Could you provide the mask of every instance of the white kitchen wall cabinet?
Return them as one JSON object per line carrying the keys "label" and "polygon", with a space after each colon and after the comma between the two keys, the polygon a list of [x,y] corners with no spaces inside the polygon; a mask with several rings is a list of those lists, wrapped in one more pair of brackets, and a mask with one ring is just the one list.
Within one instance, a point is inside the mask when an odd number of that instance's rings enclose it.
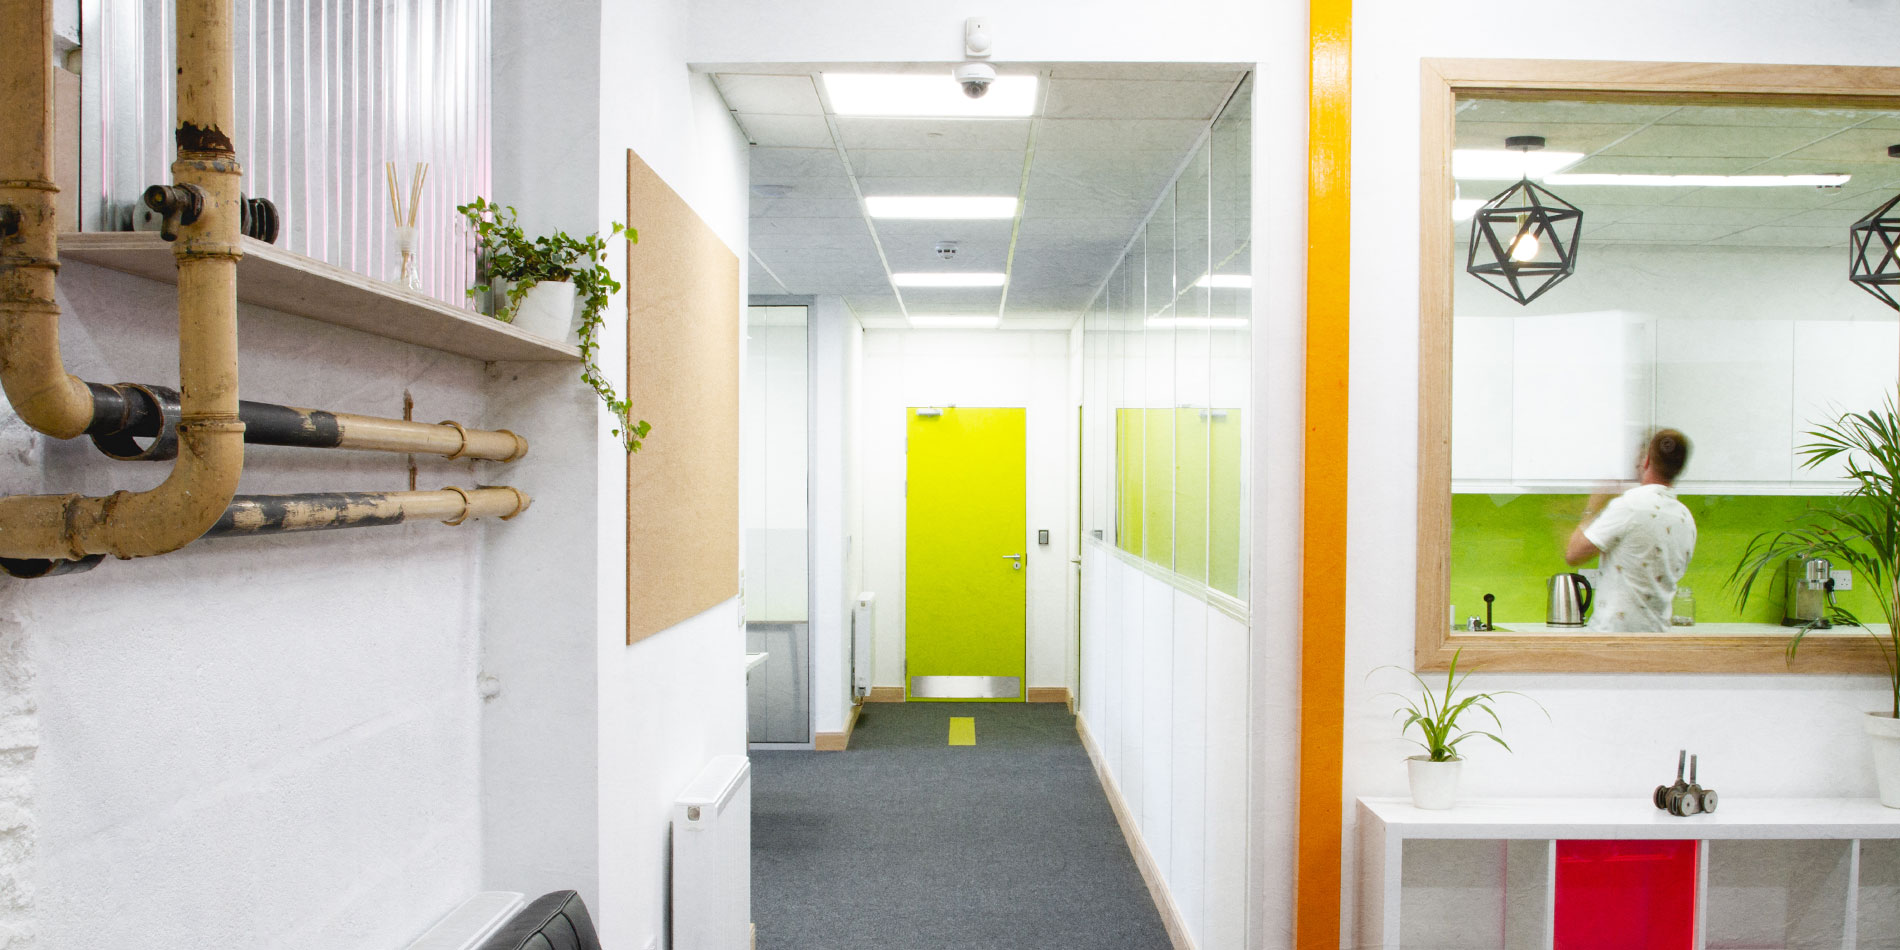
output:
{"label": "white kitchen wall cabinet", "polygon": [[1670,319],[1657,321],[1654,425],[1676,427],[1688,436],[1694,451],[1683,482],[1684,491],[1704,482],[1783,482],[1790,477],[1791,444],[1788,425],[1792,408],[1794,377],[1793,352],[1794,322],[1787,320]]}
{"label": "white kitchen wall cabinet", "polygon": [[[1896,361],[1900,359],[1900,324],[1890,320],[1869,321],[1802,321],[1795,323],[1793,344],[1791,444],[1795,450],[1811,441],[1807,433],[1823,422],[1838,416],[1843,411],[1866,411],[1886,404],[1894,396],[1897,377]],[[1811,469],[1799,466],[1799,460],[1791,457],[1790,478],[1799,484],[1841,483],[1845,468],[1839,459]]]}
{"label": "white kitchen wall cabinet", "polygon": [[1567,480],[1603,481],[1630,478],[1640,438],[1650,422],[1653,376],[1653,328],[1647,317],[1618,310],[1519,318],[1513,332],[1512,427],[1512,473],[1517,482]]}
{"label": "white kitchen wall cabinet", "polygon": [[1454,319],[1453,346],[1452,478],[1507,482],[1512,476],[1514,354],[1512,341],[1516,319],[1505,317],[1458,317]]}

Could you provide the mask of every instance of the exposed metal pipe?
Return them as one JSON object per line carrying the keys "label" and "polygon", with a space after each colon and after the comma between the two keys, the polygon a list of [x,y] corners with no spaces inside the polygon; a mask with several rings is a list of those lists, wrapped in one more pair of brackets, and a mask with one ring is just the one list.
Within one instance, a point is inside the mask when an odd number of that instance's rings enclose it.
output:
{"label": "exposed metal pipe", "polygon": [[[176,451],[155,455],[135,445],[131,439],[161,436],[161,408],[106,385],[84,381],[65,371],[60,349],[55,288],[58,265],[53,173],[54,47],[51,0],[0,0],[0,98],[11,114],[36,120],[12,122],[0,137],[0,385],[18,416],[33,429],[64,440],[90,434],[114,458],[172,459]],[[511,432],[468,429],[450,422],[438,425],[247,402],[238,409],[242,420],[267,430],[245,440],[252,443],[370,450],[511,461],[526,455],[527,442]],[[168,241],[186,232],[205,212],[210,193],[191,174],[219,175],[236,182],[237,166],[228,135],[233,109],[224,106],[215,121],[187,122],[183,102],[187,92],[180,72],[180,163],[196,170],[170,185],[154,185],[144,199],[166,215]],[[228,34],[212,56],[197,42],[189,43],[196,70],[216,75],[198,82],[201,89],[232,99]],[[237,259],[235,235],[247,213],[269,203],[235,197],[232,239],[212,242],[204,228],[175,251],[182,257],[217,256],[228,245],[231,262]],[[287,421],[282,410],[304,417],[306,428],[301,433],[270,426],[271,421]],[[218,24],[229,24],[228,0],[218,3]],[[126,414],[149,405],[150,421]],[[180,52],[181,72],[188,54]],[[175,435],[160,440],[175,445]]]}
{"label": "exposed metal pipe", "polygon": [[[284,495],[236,496],[221,518],[202,536],[206,539],[394,525],[417,520],[437,520],[456,526],[472,518],[495,517],[508,521],[531,505],[528,495],[508,486],[465,489],[451,487],[437,491],[320,493]],[[76,560],[37,558],[0,558],[0,571],[17,578],[30,579],[85,572],[101,563],[103,554]]]}
{"label": "exposed metal pipe", "polygon": [[18,415],[35,429],[63,439],[82,435],[91,420],[92,404],[86,384],[64,370],[58,343],[56,188],[53,180],[54,54],[52,0],[0,0],[0,81],[0,99],[12,120],[0,137],[0,224],[8,225],[0,243],[0,385]]}
{"label": "exposed metal pipe", "polygon": [[239,496],[204,537],[211,538],[391,525],[417,520],[437,520],[450,525],[459,525],[471,518],[492,517],[509,520],[527,509],[532,501],[526,494],[509,486],[465,489],[451,487],[436,491],[323,493],[287,495]]}
{"label": "exposed metal pipe", "polygon": [[[177,229],[180,412],[177,458],[165,482],[150,491],[93,498],[73,494],[0,497],[0,557],[81,560],[100,553],[125,558],[162,554],[185,546],[215,524],[233,498],[242,466],[244,425],[238,416],[235,276],[240,255],[239,168],[228,131],[235,127],[230,0],[179,0],[176,9],[178,156],[172,167],[175,184],[201,195],[202,215]],[[0,133],[0,202],[16,207],[24,220],[1,263],[0,372],[9,398],[23,419],[38,419],[36,428],[69,438],[84,432],[92,420],[92,388],[64,371],[59,359],[54,288],[57,248],[51,181],[52,0],[3,0],[0,41],[8,51],[0,95],[19,94],[20,113],[30,118]]]}
{"label": "exposed metal pipe", "polygon": [[[452,421],[431,424],[240,400],[239,417],[246,425],[244,441],[248,444],[351,449],[437,455],[453,459],[462,458],[513,461],[527,454],[528,442],[510,430],[472,430]],[[179,393],[166,387],[128,383],[112,385],[91,384],[95,424],[89,431],[97,449],[118,460],[168,460],[176,455],[176,426],[181,414]],[[152,440],[141,446],[138,439]]]}

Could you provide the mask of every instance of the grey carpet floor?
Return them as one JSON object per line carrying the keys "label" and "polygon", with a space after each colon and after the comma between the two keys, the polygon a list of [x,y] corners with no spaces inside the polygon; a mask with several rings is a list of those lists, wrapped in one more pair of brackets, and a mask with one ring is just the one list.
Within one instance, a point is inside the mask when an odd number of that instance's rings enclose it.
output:
{"label": "grey carpet floor", "polygon": [[[846,752],[761,751],[753,753],[753,914],[760,950],[1165,950],[1171,945],[1066,709],[1060,704],[867,704]],[[948,720],[955,715],[975,717],[976,746],[948,746]]]}

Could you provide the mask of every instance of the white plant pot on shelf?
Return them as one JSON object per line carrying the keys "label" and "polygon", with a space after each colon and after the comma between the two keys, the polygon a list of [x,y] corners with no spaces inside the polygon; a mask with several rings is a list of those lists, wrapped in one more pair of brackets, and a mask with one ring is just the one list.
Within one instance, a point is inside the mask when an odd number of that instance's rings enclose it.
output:
{"label": "white plant pot on shelf", "polygon": [[555,341],[565,341],[573,325],[578,299],[578,288],[570,281],[541,281],[532,286],[522,297],[516,309],[513,324],[518,329]]}
{"label": "white plant pot on shelf", "polygon": [[1452,808],[1455,800],[1462,763],[1462,758],[1436,762],[1430,760],[1428,756],[1421,755],[1407,758],[1411,795],[1414,806],[1423,809],[1443,810]]}
{"label": "white plant pot on shelf", "polygon": [[1863,726],[1871,741],[1880,803],[1891,808],[1900,808],[1900,719],[1896,719],[1884,711],[1868,713]]}

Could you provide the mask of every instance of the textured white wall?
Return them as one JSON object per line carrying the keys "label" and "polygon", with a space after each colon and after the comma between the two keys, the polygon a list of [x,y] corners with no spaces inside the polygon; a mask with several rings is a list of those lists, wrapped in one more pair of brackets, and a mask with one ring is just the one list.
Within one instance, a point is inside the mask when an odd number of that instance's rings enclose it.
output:
{"label": "textured white wall", "polygon": [[[508,527],[474,523],[460,528],[423,524],[278,538],[210,541],[162,558],[106,563],[88,574],[30,582],[6,581],[4,624],[25,634],[32,694],[7,693],[9,714],[36,700],[40,717],[34,812],[38,824],[37,913],[42,946],[193,947],[208,939],[239,945],[323,948],[385,948],[411,939],[480,882],[478,699],[474,690],[483,538]],[[405,389],[415,396],[417,417],[487,425],[480,363],[245,306],[241,319],[241,391],[248,398],[400,417]],[[73,263],[61,274],[62,329],[69,368],[87,379],[153,381],[176,379],[173,288]],[[3,410],[12,451],[0,466],[0,490],[75,490],[93,493],[155,485],[166,463],[110,463],[83,444],[20,437],[17,419]],[[392,490],[408,487],[403,456],[252,447],[240,491]],[[509,482],[505,465],[419,460],[419,487]],[[4,787],[13,791],[31,749],[31,727],[10,715],[11,734]],[[0,846],[0,863],[19,856]]]}
{"label": "textured white wall", "polygon": [[[903,684],[905,531],[906,406],[1026,407],[1028,442],[1027,533],[1024,550],[1028,551],[1027,686],[1064,686],[1075,640],[1065,624],[1068,564],[1056,539],[1072,531],[1074,472],[1069,447],[1076,424],[1068,396],[1068,333],[1057,331],[870,330],[864,332],[864,424],[865,588],[876,593],[875,684],[895,687]],[[1047,528],[1053,540],[1046,548],[1035,543],[1035,531]]]}

